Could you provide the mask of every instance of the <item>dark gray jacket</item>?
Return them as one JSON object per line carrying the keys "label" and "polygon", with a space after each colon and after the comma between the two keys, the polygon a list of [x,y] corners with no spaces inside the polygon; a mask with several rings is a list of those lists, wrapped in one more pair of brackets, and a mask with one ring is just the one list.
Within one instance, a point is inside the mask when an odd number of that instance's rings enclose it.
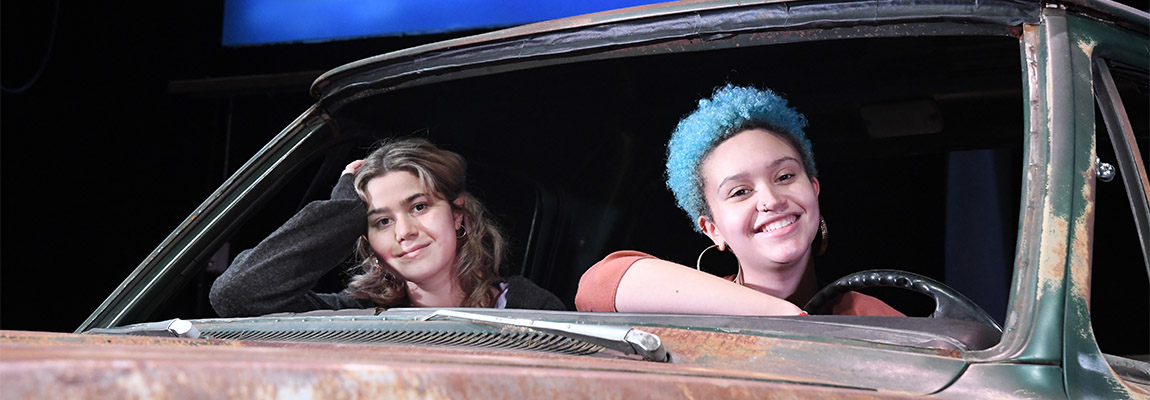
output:
{"label": "dark gray jacket", "polygon": [[[213,282],[209,295],[211,305],[221,317],[241,317],[283,312],[300,312],[323,309],[372,308],[378,305],[368,300],[354,298],[347,290],[336,293],[317,293],[312,290],[322,277],[344,261],[353,250],[357,238],[367,230],[366,208],[354,192],[352,174],[344,174],[333,189],[330,200],[312,201],[255,247],[241,252],[226,271]],[[564,304],[553,294],[519,275],[503,278],[508,285],[506,297],[508,308],[566,310]]]}

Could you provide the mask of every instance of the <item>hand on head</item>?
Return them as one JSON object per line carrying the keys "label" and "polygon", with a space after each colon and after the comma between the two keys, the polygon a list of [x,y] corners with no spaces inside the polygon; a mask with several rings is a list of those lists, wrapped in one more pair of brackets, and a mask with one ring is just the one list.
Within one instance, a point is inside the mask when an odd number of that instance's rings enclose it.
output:
{"label": "hand on head", "polygon": [[342,174],[355,174],[363,164],[365,160],[361,159],[360,160],[356,160],[348,164],[343,171]]}
{"label": "hand on head", "polygon": [[[360,247],[361,273],[353,277],[348,287],[352,293],[382,305],[491,307],[495,305],[500,291],[491,289],[500,281],[497,268],[502,262],[503,236],[481,204],[473,199],[466,199],[466,162],[459,154],[440,148],[422,137],[382,141],[366,158],[349,163],[343,173],[357,173],[355,187],[367,210],[368,230]],[[465,219],[467,228],[462,228]]]}

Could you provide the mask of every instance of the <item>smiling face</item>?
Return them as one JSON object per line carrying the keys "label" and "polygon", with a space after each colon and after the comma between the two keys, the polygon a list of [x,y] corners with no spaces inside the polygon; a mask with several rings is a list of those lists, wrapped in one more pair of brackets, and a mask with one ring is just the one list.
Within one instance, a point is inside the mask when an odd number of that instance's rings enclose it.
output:
{"label": "smiling face", "polygon": [[462,214],[454,211],[447,201],[423,186],[415,175],[406,171],[393,171],[371,180],[364,187],[369,200],[368,225],[367,239],[371,247],[380,260],[393,268],[404,280],[419,285],[435,285],[450,281],[457,247],[456,231],[462,223]]}
{"label": "smiling face", "polygon": [[807,176],[798,152],[784,140],[764,130],[754,129],[739,133],[715,147],[700,166],[705,199],[712,215],[699,217],[700,228],[717,244],[729,246],[744,267],[776,269],[804,265],[810,256],[811,245],[819,226],[818,181]]}

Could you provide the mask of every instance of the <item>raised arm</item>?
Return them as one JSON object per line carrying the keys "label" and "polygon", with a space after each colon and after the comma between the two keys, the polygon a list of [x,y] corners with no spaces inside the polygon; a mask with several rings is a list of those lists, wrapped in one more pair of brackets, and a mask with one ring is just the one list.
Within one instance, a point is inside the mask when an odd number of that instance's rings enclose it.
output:
{"label": "raised arm", "polygon": [[[319,309],[360,308],[371,306],[344,293],[319,294],[311,291],[321,278],[344,261],[350,255],[359,236],[366,232],[366,209],[352,187],[354,175],[345,171],[334,188],[330,199],[311,202],[254,248],[241,252],[226,271],[213,283],[209,296],[212,305],[218,314],[225,317],[260,315],[279,312],[300,312]],[[349,170],[354,171],[353,165],[348,165]]]}
{"label": "raised arm", "polygon": [[615,252],[591,267],[582,277],[576,297],[576,306],[581,311],[736,315],[798,315],[803,311],[793,304],[778,298],[734,283],[728,280],[675,263],[655,258],[639,252]]}

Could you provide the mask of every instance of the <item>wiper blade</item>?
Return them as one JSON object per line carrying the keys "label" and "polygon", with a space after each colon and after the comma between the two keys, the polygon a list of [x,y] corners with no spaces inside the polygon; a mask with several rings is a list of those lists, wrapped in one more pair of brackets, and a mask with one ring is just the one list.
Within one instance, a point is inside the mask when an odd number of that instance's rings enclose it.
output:
{"label": "wiper blade", "polygon": [[525,327],[584,341],[627,354],[638,355],[645,360],[661,362],[670,362],[670,356],[662,344],[661,339],[656,335],[633,328],[614,326],[577,324],[516,318],[507,318],[449,310],[438,310],[419,319],[420,321],[443,320],[452,320],[474,322],[483,322],[502,325]]}
{"label": "wiper blade", "polygon": [[156,322],[136,324],[117,328],[94,328],[84,332],[89,334],[124,335],[162,337],[170,337],[199,338],[200,332],[191,322],[177,318],[169,320]]}

